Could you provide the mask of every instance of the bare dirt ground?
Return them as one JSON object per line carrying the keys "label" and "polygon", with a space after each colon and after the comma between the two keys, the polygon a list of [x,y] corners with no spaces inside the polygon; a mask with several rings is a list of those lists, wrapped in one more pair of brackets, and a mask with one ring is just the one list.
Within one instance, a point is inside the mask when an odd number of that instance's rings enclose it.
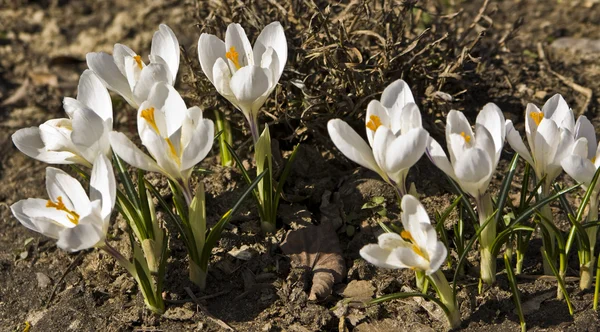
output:
{"label": "bare dirt ground", "polygon": [[[332,145],[326,131],[327,120],[340,116],[360,129],[367,103],[395,79],[404,78],[411,86],[423,114],[426,129],[437,139],[441,136],[448,109],[464,110],[471,119],[486,102],[496,102],[513,122],[522,124],[524,107],[529,101],[540,105],[555,93],[561,93],[577,114],[587,114],[594,124],[599,124],[600,50],[593,43],[565,44],[563,37],[600,39],[600,2],[591,0],[405,1],[272,1],[187,1],[0,0],[0,331],[22,331],[29,322],[32,331],[193,331],[221,331],[224,323],[239,331],[337,331],[343,322],[352,331],[440,330],[445,322],[430,304],[411,300],[396,301],[363,309],[353,309],[341,321],[330,309],[343,297],[345,284],[378,296],[397,292],[413,285],[413,272],[378,269],[361,260],[357,251],[381,232],[377,222],[397,219],[394,193],[373,174],[346,160]],[[244,212],[233,221],[214,252],[206,291],[200,292],[188,281],[185,250],[174,231],[170,235],[171,252],[166,283],[167,314],[159,318],[146,310],[133,279],[110,258],[95,249],[72,255],[58,250],[52,241],[27,230],[12,217],[8,206],[23,198],[44,196],[44,165],[23,155],[13,145],[9,136],[19,128],[38,125],[51,118],[63,117],[62,96],[75,96],[79,74],[85,69],[85,53],[93,51],[111,52],[113,44],[120,41],[143,55],[149,52],[151,37],[160,22],[173,28],[192,63],[182,62],[177,86],[190,104],[197,104],[208,110],[218,108],[228,113],[233,122],[236,145],[247,156],[249,134],[241,116],[216,94],[199,70],[195,44],[202,31],[223,35],[227,24],[240,21],[253,41],[262,27],[275,19],[281,21],[286,31],[290,53],[286,70],[260,121],[270,124],[285,158],[296,143],[302,143],[280,210],[280,232],[265,239],[260,233],[257,214],[249,201]],[[295,223],[318,223],[335,210],[343,222],[338,234],[348,272],[331,297],[319,302],[309,301],[302,280],[278,247],[286,231]],[[555,300],[556,283],[541,277],[540,243],[532,242],[524,271],[531,278],[519,278],[529,330],[588,331],[600,329],[600,321],[592,306],[592,292],[579,292],[576,278],[569,279],[568,286],[576,310],[571,317],[564,301]],[[520,330],[505,272],[500,264],[497,284],[477,295],[477,257],[473,256],[459,285],[459,302],[465,331]],[[212,172],[204,178],[208,193],[209,221],[213,222],[230,207],[243,188],[243,181],[236,169],[220,167],[214,154],[202,164]],[[409,173],[431,214],[447,207],[454,198],[444,177],[425,158]],[[113,96],[117,130],[126,131],[134,127],[135,111],[117,96]],[[117,217],[110,237],[122,251],[128,252],[125,224]],[[374,197],[385,197],[387,217],[360,208]],[[243,249],[250,253],[250,260],[238,259],[231,254]],[[512,153],[507,149],[499,169],[505,170]],[[576,258],[572,256],[569,276],[577,276]]]}

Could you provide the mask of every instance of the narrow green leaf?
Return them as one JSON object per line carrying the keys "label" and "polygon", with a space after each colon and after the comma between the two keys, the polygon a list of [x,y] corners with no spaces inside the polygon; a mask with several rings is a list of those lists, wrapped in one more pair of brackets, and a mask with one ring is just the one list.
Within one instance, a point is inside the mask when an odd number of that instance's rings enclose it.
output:
{"label": "narrow green leaf", "polygon": [[274,196],[275,198],[273,206],[274,206],[274,209],[277,209],[280,200],[284,185],[291,172],[292,166],[295,160],[297,153],[298,148],[301,144],[297,144],[294,148],[290,156],[278,181],[277,187]]}
{"label": "narrow green leaf", "polygon": [[553,273],[557,279],[559,287],[564,296],[571,316],[573,315],[573,307],[571,303],[570,298],[565,286],[564,281],[560,276],[558,271],[555,266],[548,254],[546,250],[543,250],[542,252],[547,262]]}
{"label": "narrow green leaf", "polygon": [[127,195],[130,201],[136,208],[136,210],[139,209],[139,203],[137,194],[131,177],[127,171],[126,167],[121,159],[113,151],[114,159],[117,165],[117,169],[121,183],[124,187]]}
{"label": "narrow green leaf", "polygon": [[516,171],[517,163],[519,155],[516,152],[508,168],[508,172],[504,178],[501,187],[499,195],[498,194],[497,208],[500,212],[496,214],[496,225],[502,225],[505,223],[501,223],[501,219],[503,216],[503,212],[504,208],[508,195],[513,178]]}
{"label": "narrow green leaf", "polygon": [[580,223],[583,219],[583,214],[588,203],[592,195],[599,177],[600,175],[600,168],[598,168],[595,173],[593,178],[585,193],[584,197],[577,212],[576,220]]}
{"label": "narrow green leaf", "polygon": [[517,311],[522,329],[523,330],[525,329],[526,325],[521,302],[519,289],[518,288],[517,281],[513,270],[511,266],[510,261],[507,255],[505,253],[504,258],[505,266],[507,273],[508,280],[513,293],[513,298]]}
{"label": "narrow green leaf", "polygon": [[367,302],[367,305],[372,305],[381,303],[397,299],[404,299],[414,297],[419,297],[431,301],[435,303],[445,312],[447,316],[450,316],[450,310],[438,299],[430,295],[423,293],[413,293],[400,292],[382,296]]}
{"label": "narrow green leaf", "polygon": [[148,234],[148,238],[154,239],[154,235],[153,220],[152,216],[150,214],[150,210],[147,196],[146,195],[146,187],[144,183],[144,170],[138,170],[138,188],[140,208],[140,213],[142,221],[145,225],[145,228]]}

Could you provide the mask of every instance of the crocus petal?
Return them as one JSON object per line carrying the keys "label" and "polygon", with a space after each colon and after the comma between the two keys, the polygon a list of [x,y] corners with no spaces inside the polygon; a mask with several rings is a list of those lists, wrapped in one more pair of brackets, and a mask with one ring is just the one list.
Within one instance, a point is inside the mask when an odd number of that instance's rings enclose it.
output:
{"label": "crocus petal", "polygon": [[155,161],[143,152],[128,138],[123,133],[115,132],[109,133],[109,137],[113,151],[122,159],[130,165],[143,170],[154,172],[160,172],[162,171]]}
{"label": "crocus petal", "polygon": [[112,102],[108,92],[96,74],[90,70],[85,70],[82,74],[79,81],[77,99],[79,101],[99,115],[103,120],[112,119],[113,115]]}
{"label": "crocus petal", "polygon": [[105,86],[121,95],[129,104],[134,105],[132,92],[126,77],[121,72],[115,63],[112,56],[102,52],[97,53],[88,53],[86,56],[87,66],[96,73],[96,74],[105,85]]}
{"label": "crocus petal", "polygon": [[116,200],[116,182],[113,169],[111,164],[107,157],[101,154],[94,163],[92,170],[90,182],[90,201],[100,200],[102,204],[101,207],[101,215],[102,219],[106,219],[111,213]]}
{"label": "crocus petal", "polygon": [[485,192],[493,171],[493,167],[489,153],[478,148],[473,148],[467,150],[463,155],[459,157],[454,165],[454,170],[459,183],[468,193],[475,197]]}
{"label": "crocus petal", "polygon": [[157,83],[165,83],[171,85],[173,82],[169,72],[168,68],[161,64],[155,63],[151,63],[143,68],[140,73],[139,78],[133,90],[134,98],[137,104],[141,104],[141,103],[149,98],[149,93],[153,86]]}
{"label": "crocus petal", "polygon": [[41,138],[40,133],[40,129],[37,127],[26,128],[20,129],[12,135],[12,140],[14,144],[21,152],[30,157],[49,164],[70,164],[77,163],[88,164],[87,161],[71,152],[67,151],[47,151]]}
{"label": "crocus petal", "polygon": [[535,152],[535,136],[537,131],[538,123],[534,119],[534,114],[538,114],[542,111],[535,105],[531,103],[527,105],[525,112],[525,124],[526,134],[531,153]]}
{"label": "crocus petal", "polygon": [[[227,65],[225,55],[227,51],[224,42],[214,35],[203,33],[200,37],[198,43],[198,54],[201,67],[204,73],[211,82],[216,85],[213,72],[216,61],[219,59],[223,60]],[[227,69],[229,71],[228,66]]]}
{"label": "crocus petal", "polygon": [[151,92],[149,100],[153,101],[155,95],[161,96],[165,96],[167,97],[156,104],[164,104],[161,108],[165,116],[167,133],[166,133],[169,137],[173,135],[173,133],[180,129],[186,117],[187,107],[182,97],[172,85],[161,83],[155,85]]}
{"label": "crocus petal", "polygon": [[[33,198],[19,201],[11,206],[11,211],[12,213],[22,225],[29,229],[54,239],[58,238],[60,231],[65,227],[43,215],[51,215],[55,212],[51,210],[58,211],[53,209],[48,209],[46,206],[48,200]],[[29,211],[39,211],[34,215],[29,215]]]}
{"label": "crocus petal", "polygon": [[404,240],[399,234],[395,233],[383,233],[378,236],[378,244],[381,248],[386,249],[392,250],[398,247],[410,247],[412,244]]}
{"label": "crocus petal", "polygon": [[125,63],[125,57],[133,57],[137,55],[132,49],[125,45],[124,45],[118,43],[114,45],[113,52],[113,60],[115,64],[121,73],[124,77],[126,76]]}
{"label": "crocus petal", "polygon": [[399,265],[403,265],[412,268],[422,271],[427,271],[429,268],[429,261],[427,260],[416,252],[415,252],[413,248],[400,247],[395,249],[394,249],[391,256],[395,256],[398,261],[399,261]]}
{"label": "crocus petal", "polygon": [[[170,146],[166,140],[153,130],[149,129],[142,132],[140,139],[150,154],[156,161],[156,162],[161,169],[161,172],[172,179],[176,179],[180,178],[180,165],[178,165],[176,159],[178,155],[173,155]],[[177,147],[175,149],[176,154],[178,153]],[[171,141],[172,144],[176,144],[176,142]]]}
{"label": "crocus petal", "polygon": [[506,120],[506,138],[512,149],[516,152],[523,158],[531,165],[534,166],[534,162],[530,154],[522,140],[520,135],[516,129],[515,129],[511,120]]}
{"label": "crocus petal", "polygon": [[389,175],[411,167],[421,158],[426,149],[429,138],[429,134],[423,128],[415,128],[406,133],[395,138],[388,146],[386,150],[387,155],[385,159],[385,168]]}
{"label": "crocus petal", "polygon": [[54,202],[58,201],[58,197],[62,197],[62,200],[68,209],[73,209],[81,215],[87,210],[89,209],[90,201],[84,189],[78,181],[65,172],[59,169],[51,167],[47,167],[46,170],[46,188],[50,199]]}
{"label": "crocus petal", "polygon": [[220,94],[226,98],[234,98],[233,93],[230,88],[231,74],[230,70],[227,64],[224,59],[218,58],[215,62],[212,71],[213,83],[216,89]]}
{"label": "crocus petal", "polygon": [[385,88],[382,94],[381,99],[381,104],[386,108],[391,109],[395,109],[399,112],[407,103],[415,103],[415,101],[409,86],[405,81],[401,80],[396,80]]}
{"label": "crocus petal", "polygon": [[74,252],[91,248],[104,239],[104,235],[101,228],[90,220],[98,217],[92,215],[81,219],[79,224],[76,227],[63,229],[59,234],[57,245],[59,248],[70,252]]}
{"label": "crocus petal", "polygon": [[360,251],[360,256],[368,262],[378,267],[385,268],[396,269],[401,268],[405,268],[409,267],[401,262],[397,257],[397,256],[393,254],[392,250],[387,250],[382,248],[376,244],[371,244],[363,247]]}
{"label": "crocus petal", "polygon": [[258,66],[245,66],[236,72],[232,77],[230,83],[230,87],[233,94],[240,104],[241,109],[245,107],[250,111],[253,103],[263,95],[270,87],[270,77],[268,69],[264,69]]}
{"label": "crocus petal", "polygon": [[180,60],[180,50],[177,38],[171,29],[165,24],[159,24],[159,30],[155,32],[152,41],[151,54],[159,56],[166,61],[169,70],[172,75],[171,81],[174,82],[178,71]]}
{"label": "crocus petal", "polygon": [[284,69],[287,59],[288,51],[287,42],[283,28],[279,22],[272,22],[264,28],[258,37],[254,45],[253,54],[255,61],[262,59],[264,52],[270,47],[276,52],[278,59],[277,69],[274,71],[275,77],[274,82],[278,81]]}
{"label": "crocus petal", "polygon": [[596,149],[597,145],[595,128],[587,118],[587,117],[582,115],[578,119],[575,128],[575,138],[577,139],[581,137],[586,137],[588,144],[588,153],[587,157],[590,159],[596,155]]}
{"label": "crocus petal", "polygon": [[98,154],[103,154],[108,152],[110,145],[104,131],[104,121],[99,115],[89,108],[84,108],[75,112],[72,122],[73,131],[71,134],[71,139],[84,158],[91,164],[96,158]]}
{"label": "crocus petal", "polygon": [[365,122],[366,132],[368,140],[370,145],[373,146],[373,140],[375,133],[378,130],[377,125],[380,125],[384,127],[391,128],[390,117],[387,110],[380,102],[376,100],[372,100],[367,107]]}
{"label": "crocus petal", "polygon": [[493,103],[487,103],[479,113],[476,120],[476,127],[479,125],[485,127],[489,132],[493,141],[495,149],[495,161],[499,160],[501,152],[503,148],[506,134],[505,119],[503,114],[499,107]]}
{"label": "crocus petal", "polygon": [[362,138],[345,122],[339,119],[333,119],[328,122],[328,132],[333,142],[336,146],[347,158],[360,165],[381,174],[383,173],[382,171],[375,161],[372,150]]}
{"label": "crocus petal", "polygon": [[536,166],[540,173],[538,176],[542,176],[545,174],[547,166],[554,160],[557,150],[560,137],[560,132],[555,122],[548,119],[544,118],[540,123],[534,138],[536,148],[533,152]]}
{"label": "crocus petal", "polygon": [[[253,52],[252,47],[244,30],[240,24],[234,23],[229,24],[227,29],[225,39],[226,49],[229,53],[234,47],[235,52],[238,53],[238,63],[241,69],[242,68],[249,65],[251,66],[255,65]],[[229,60],[228,62],[231,69],[232,73],[235,73],[238,69],[233,61]]]}
{"label": "crocus petal", "polygon": [[206,119],[202,119],[192,135],[192,138],[186,147],[182,156],[182,160],[181,169],[184,170],[192,168],[202,160],[203,160],[210,151],[212,147],[214,138],[214,123],[210,120]]}
{"label": "crocus petal", "polygon": [[584,184],[589,185],[591,182],[595,173],[596,169],[593,163],[589,159],[582,157],[578,155],[572,155],[565,158],[561,163],[561,165],[565,171],[570,176],[575,180]]}
{"label": "crocus petal", "polygon": [[546,118],[550,118],[552,120],[561,128],[567,128],[570,132],[574,132],[574,127],[575,123],[573,114],[571,110],[564,99],[560,94],[556,94],[547,101],[543,107],[542,111],[545,115]]}
{"label": "crocus petal", "polygon": [[453,167],[450,162],[442,147],[436,140],[429,136],[428,144],[425,152],[430,161],[447,175],[452,178],[456,180],[456,176]]}
{"label": "crocus petal", "polygon": [[419,109],[417,105],[413,103],[408,103],[400,110],[394,110],[390,111],[391,123],[391,128],[395,135],[401,134],[403,135],[407,133],[412,129],[417,128],[422,128],[422,123],[421,114]]}
{"label": "crocus petal", "polygon": [[446,259],[447,255],[447,249],[445,245],[441,241],[437,241],[433,247],[428,249],[428,254],[430,258],[429,269],[425,271],[427,275],[431,275],[439,269]]}
{"label": "crocus petal", "polygon": [[[489,156],[492,163],[492,168],[495,169],[498,163],[500,156],[500,151],[495,152],[495,143],[494,139],[491,134],[486,127],[477,124],[476,129],[476,134],[475,147],[479,148],[486,152]],[[499,144],[503,145],[503,141]]]}
{"label": "crocus petal", "polygon": [[548,166],[547,171],[547,180],[548,185],[551,185],[559,174],[562,172],[562,168],[561,164],[562,160],[569,156],[571,153],[574,142],[574,137],[568,129],[564,128],[560,128],[560,137],[556,153],[554,159]]}
{"label": "crocus petal", "polygon": [[[463,113],[455,110],[451,110],[447,115],[446,130],[446,141],[451,143],[451,136],[454,134],[466,137],[474,138],[473,131],[467,119]],[[449,144],[448,147],[449,148],[450,160],[454,161],[456,159],[457,153],[462,151],[462,148],[456,151],[452,148],[456,145]]]}
{"label": "crocus petal", "polygon": [[387,174],[389,172],[386,168],[386,160],[388,156],[388,148],[391,143],[395,138],[391,130],[384,126],[380,126],[377,130],[374,137],[372,149],[374,158],[381,169]]}

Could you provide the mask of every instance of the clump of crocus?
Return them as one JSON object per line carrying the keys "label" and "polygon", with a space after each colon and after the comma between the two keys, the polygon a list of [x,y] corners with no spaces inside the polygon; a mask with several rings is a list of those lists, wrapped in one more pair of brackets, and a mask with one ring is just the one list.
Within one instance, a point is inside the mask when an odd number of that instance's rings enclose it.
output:
{"label": "clump of crocus", "polygon": [[452,328],[460,327],[460,314],[454,293],[447,280],[440,268],[447,256],[447,250],[444,244],[438,240],[436,230],[431,224],[428,214],[418,199],[411,195],[404,195],[401,202],[401,221],[404,229],[400,234],[392,233],[384,233],[379,236],[377,244],[371,244],[364,247],[360,250],[360,255],[370,263],[379,267],[396,269],[407,268],[424,272],[434,286],[442,304],[446,307],[449,321]]}

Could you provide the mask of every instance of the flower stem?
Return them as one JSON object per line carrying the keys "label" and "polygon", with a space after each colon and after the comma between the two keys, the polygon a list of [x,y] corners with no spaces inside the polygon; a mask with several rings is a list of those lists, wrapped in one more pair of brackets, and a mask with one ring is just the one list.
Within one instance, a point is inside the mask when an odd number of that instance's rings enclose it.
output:
{"label": "flower stem", "polygon": [[[588,236],[590,246],[589,251],[583,255],[584,259],[580,263],[580,290],[589,289],[592,283],[594,266],[594,250],[597,236],[598,226],[593,226],[586,229],[586,232]],[[587,218],[587,222],[598,221],[598,194],[596,193],[590,197],[590,204]]]}
{"label": "flower stem", "polygon": [[190,259],[189,264],[189,279],[195,284],[202,290],[206,289],[206,285],[207,271],[204,271],[197,263]]}
{"label": "flower stem", "polygon": [[233,146],[233,141],[230,122],[226,119],[224,119],[223,115],[220,111],[215,109],[214,112],[217,131],[221,132],[221,135],[219,137],[219,148],[222,166],[229,166],[233,164],[233,160],[228,148],[227,148],[225,143],[227,143],[231,146]]}
{"label": "flower stem", "polygon": [[[496,238],[496,225],[494,221],[490,221],[481,232],[479,237],[480,245],[480,274],[483,282],[489,285],[495,282],[496,268],[496,259],[491,251],[494,242]],[[493,205],[489,194],[485,194],[477,198],[476,197],[476,202],[478,210],[480,226],[485,224],[493,213]]]}
{"label": "flower stem", "polygon": [[447,307],[448,311],[447,316],[449,324],[452,329],[458,328],[461,324],[461,317],[456,300],[454,293],[442,271],[439,270],[429,276],[429,277],[439,297],[441,302]]}

